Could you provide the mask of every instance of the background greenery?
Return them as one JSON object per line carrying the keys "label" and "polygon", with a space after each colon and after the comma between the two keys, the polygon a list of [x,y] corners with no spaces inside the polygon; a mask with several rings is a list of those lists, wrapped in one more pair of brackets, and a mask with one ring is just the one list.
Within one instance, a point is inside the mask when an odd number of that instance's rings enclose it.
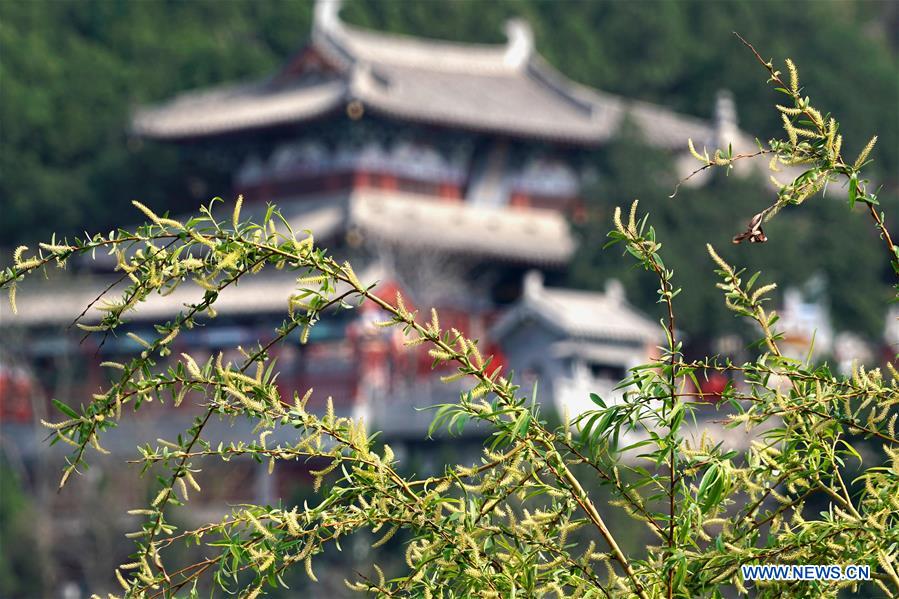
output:
{"label": "background greenery", "polygon": [[[136,105],[161,100],[183,90],[267,74],[304,43],[310,30],[312,2],[231,0],[151,1],[98,0],[81,2],[1,0],[0,9],[0,246],[32,241],[55,232],[78,232],[80,227],[105,228],[134,220],[129,201],[138,198],[151,205],[185,212],[212,196],[229,194],[229,171],[240,148],[219,148],[214,152],[140,142],[127,136],[128,115]],[[768,56],[790,56],[803,66],[802,78],[821,105],[832,108],[846,130],[880,134],[873,173],[891,190],[896,190],[899,170],[899,101],[897,57],[899,18],[895,2],[682,1],[678,2],[555,2],[540,0],[432,2],[349,0],[342,16],[350,22],[379,29],[460,40],[502,42],[502,21],[515,14],[529,19],[535,30],[539,52],[572,78],[607,91],[667,105],[686,113],[709,117],[716,89],[728,88],[735,93],[741,125],[766,140],[780,125],[770,108],[775,96],[764,86],[764,74],[730,32],[737,30]],[[587,241],[567,278],[570,284],[599,288],[610,273],[628,278],[616,256],[596,253],[608,227],[609,208],[639,195],[656,216],[682,285],[692,292],[680,298],[684,329],[699,337],[735,326],[709,284],[690,284],[711,279],[703,248],[691,240],[702,237],[723,248],[753,210],[770,199],[758,185],[730,180],[668,200],[670,179],[645,177],[647,171],[668,169],[667,160],[629,138],[597,156],[603,181],[591,195],[591,219],[583,229]],[[802,208],[780,218],[768,235],[783,242],[724,256],[765,269],[771,279],[804,280],[818,271],[827,275],[837,326],[879,336],[888,289],[876,272],[859,275],[853,265],[878,257],[878,241],[862,218],[837,222],[845,206],[819,201],[817,210]],[[846,139],[847,156],[861,148],[867,137]],[[838,244],[840,235],[860,240],[849,246]]]}

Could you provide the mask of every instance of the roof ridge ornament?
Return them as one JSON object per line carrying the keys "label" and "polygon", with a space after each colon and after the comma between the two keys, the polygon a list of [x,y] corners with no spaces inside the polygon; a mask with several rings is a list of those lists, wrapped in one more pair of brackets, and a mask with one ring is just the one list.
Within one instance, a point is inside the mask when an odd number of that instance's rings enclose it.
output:
{"label": "roof ridge ornament", "polygon": [[736,105],[733,93],[729,90],[725,89],[720,89],[716,95],[713,117],[714,137],[711,141],[714,146],[721,148],[725,148],[730,144],[735,144],[738,139],[739,131]]}
{"label": "roof ridge ornament", "polygon": [[525,299],[535,299],[542,294],[544,287],[544,276],[542,272],[535,269],[531,269],[526,272],[523,282],[523,288]]}
{"label": "roof ridge ornament", "polygon": [[617,304],[624,304],[626,300],[626,291],[624,286],[620,280],[616,278],[611,278],[606,281],[604,294],[606,298]]}
{"label": "roof ridge ornament", "polygon": [[323,33],[332,33],[342,28],[342,22],[340,21],[339,14],[343,4],[342,0],[316,0],[314,8],[313,29]]}
{"label": "roof ridge ornament", "polygon": [[520,68],[528,63],[534,51],[534,38],[533,31],[528,21],[521,18],[513,18],[506,21],[504,29],[508,41],[503,59],[505,65],[514,68]]}

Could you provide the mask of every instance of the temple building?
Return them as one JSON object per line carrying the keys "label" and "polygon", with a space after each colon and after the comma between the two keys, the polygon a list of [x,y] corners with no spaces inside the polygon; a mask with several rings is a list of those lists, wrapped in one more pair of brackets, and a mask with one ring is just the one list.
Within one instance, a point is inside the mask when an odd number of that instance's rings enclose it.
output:
{"label": "temple building", "polygon": [[531,271],[526,274],[522,298],[497,321],[490,334],[505,351],[507,362],[518,373],[519,381],[528,389],[536,382],[539,386],[539,396],[550,398],[557,413],[573,418],[596,406],[590,399],[591,392],[599,395],[609,405],[619,402],[624,395],[616,387],[627,375],[627,370],[645,362],[658,353],[657,347],[664,342],[663,333],[658,324],[638,311],[627,302],[623,286],[616,280],[610,280],[604,293],[545,287],[541,272]]}
{"label": "temple building", "polygon": [[[628,120],[638,126],[649,143],[672,152],[684,175],[697,166],[685,149],[688,137],[698,146],[754,149],[753,138],[738,129],[733,99],[721,93],[710,121],[678,114],[660,106],[626,99],[570,81],[539,55],[528,23],[514,19],[506,24],[507,43],[496,45],[465,44],[366,31],[340,21],[338,0],[317,0],[310,39],[280,70],[261,80],[186,93],[161,104],[137,109],[129,126],[133,136],[176,144],[227,144],[239,139],[251,148],[233,177],[233,193],[246,196],[245,213],[264,212],[267,201],[277,203],[294,230],[311,230],[320,245],[351,261],[362,279],[387,297],[398,291],[419,309],[438,308],[443,325],[464,330],[501,364],[551,376],[546,389],[577,409],[575,395],[595,384],[608,385],[628,367],[646,359],[658,338],[653,326],[626,303],[615,284],[604,295],[544,288],[537,273],[563,269],[578,245],[570,223],[584,216],[584,189],[594,176],[584,157],[610,141]],[[460,389],[437,386],[426,354],[403,347],[397,333],[370,326],[378,316],[367,306],[325,319],[314,328],[307,346],[291,340],[276,351],[284,390],[315,388],[319,400],[331,395],[341,411],[366,416],[371,427],[399,436],[422,438],[429,413],[398,421],[393,415],[450,398]],[[110,272],[23,283],[18,317],[0,307],[4,328],[25,330],[20,346],[47,395],[56,395],[54,384],[69,371],[79,374],[65,380],[74,403],[96,391],[104,380],[96,362],[125,357],[140,348],[127,337],[110,338],[103,344],[60,332],[115,276]],[[283,319],[295,279],[287,273],[265,271],[220,294],[217,320],[178,336],[173,355],[186,351],[198,358],[266,338]],[[185,284],[169,297],[153,297],[129,314],[131,331],[153,335],[153,324],[170,318],[184,303],[198,300],[204,290]],[[547,340],[547,349],[523,355],[522,335]],[[0,389],[35,388],[11,374]],[[20,414],[6,396],[4,413]]]}

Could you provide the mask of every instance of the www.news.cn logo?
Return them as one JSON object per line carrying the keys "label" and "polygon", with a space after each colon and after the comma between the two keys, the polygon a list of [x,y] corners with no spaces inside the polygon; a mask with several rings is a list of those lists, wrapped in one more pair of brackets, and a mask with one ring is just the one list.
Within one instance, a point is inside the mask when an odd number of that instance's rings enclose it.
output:
{"label": "www.news.cn logo", "polygon": [[870,566],[864,565],[848,565],[844,567],[837,565],[743,565],[741,568],[743,579],[747,581],[757,580],[762,581],[784,581],[827,580],[838,581],[849,580],[870,580]]}

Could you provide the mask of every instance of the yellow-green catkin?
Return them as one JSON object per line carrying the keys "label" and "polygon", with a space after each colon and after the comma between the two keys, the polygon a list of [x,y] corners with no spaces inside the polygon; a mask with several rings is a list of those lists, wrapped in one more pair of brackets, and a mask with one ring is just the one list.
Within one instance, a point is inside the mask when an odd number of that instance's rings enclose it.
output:
{"label": "yellow-green catkin", "polygon": [[621,211],[620,207],[616,207],[613,214],[613,222],[615,227],[620,233],[624,234],[626,231],[622,223],[621,218]]}
{"label": "yellow-green catkin", "polygon": [[155,224],[160,225],[160,218],[149,208],[145,205],[140,202],[135,200],[136,201],[132,201],[133,206],[134,206],[140,211],[150,220]]}
{"label": "yellow-green catkin", "polygon": [[312,566],[312,558],[311,554],[305,557],[304,564],[305,571],[310,580],[314,582],[319,582],[313,571]]}
{"label": "yellow-green catkin", "polygon": [[33,258],[25,260],[22,259],[24,252],[28,250],[27,246],[22,245],[17,247],[13,254],[13,260],[15,268],[25,270],[37,266],[42,262],[37,258]]}
{"label": "yellow-green catkin", "polygon": [[266,527],[250,512],[246,512],[247,519],[250,523],[261,535],[267,539],[274,541],[275,538],[271,531]]}
{"label": "yellow-green catkin", "polygon": [[874,147],[878,139],[878,138],[875,134],[869,141],[860,153],[855,162],[853,166],[854,169],[859,169],[864,163],[870,154]]}
{"label": "yellow-green catkin", "polygon": [[628,232],[632,235],[636,237],[637,236],[636,221],[637,208],[640,201],[635,199],[631,206],[629,214],[628,225]]}
{"label": "yellow-green catkin", "polygon": [[722,270],[723,270],[729,274],[731,273],[731,268],[717,253],[711,244],[706,244],[707,250],[710,256],[716,264],[720,266]]}
{"label": "yellow-green catkin", "polygon": [[785,62],[790,76],[790,90],[795,97],[799,94],[799,86],[798,71],[795,65],[791,59],[787,58]]}
{"label": "yellow-green catkin", "polygon": [[28,250],[28,246],[22,245],[16,248],[13,253],[13,262],[17,267],[22,261],[22,256],[24,252]]}
{"label": "yellow-green catkin", "polygon": [[9,304],[14,315],[18,313],[17,309],[16,298],[16,284],[11,284],[9,290]]}
{"label": "yellow-green catkin", "polygon": [[692,156],[699,161],[708,164],[709,162],[708,157],[699,154],[695,147],[692,139],[688,139],[688,148]]}
{"label": "yellow-green catkin", "polygon": [[239,220],[243,199],[243,195],[238,195],[232,216],[232,222],[235,233],[239,227]]}

